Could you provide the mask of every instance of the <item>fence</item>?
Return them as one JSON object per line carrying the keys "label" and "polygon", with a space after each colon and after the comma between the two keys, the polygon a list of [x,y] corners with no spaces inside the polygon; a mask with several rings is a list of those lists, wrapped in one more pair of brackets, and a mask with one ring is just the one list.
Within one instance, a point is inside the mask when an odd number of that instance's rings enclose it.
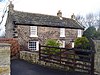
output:
{"label": "fence", "polygon": [[[76,71],[84,72],[89,74],[90,75],[94,75],[94,51],[90,50],[74,49],[76,48],[71,49],[61,48],[57,47],[45,46],[40,45],[39,54],[39,60],[42,61],[49,62],[50,63],[59,64],[61,66],[67,67],[69,70]],[[53,50],[56,49],[56,51]]]}

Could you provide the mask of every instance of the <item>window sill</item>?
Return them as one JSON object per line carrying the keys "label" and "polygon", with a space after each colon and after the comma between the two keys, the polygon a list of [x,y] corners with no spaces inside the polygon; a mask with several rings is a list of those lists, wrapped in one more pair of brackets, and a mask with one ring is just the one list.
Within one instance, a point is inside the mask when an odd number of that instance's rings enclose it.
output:
{"label": "window sill", "polygon": [[32,52],[39,52],[39,50],[32,50],[30,49],[27,51]]}
{"label": "window sill", "polygon": [[30,37],[39,37],[36,35],[30,35]]}
{"label": "window sill", "polygon": [[64,36],[59,36],[62,37],[66,37]]}

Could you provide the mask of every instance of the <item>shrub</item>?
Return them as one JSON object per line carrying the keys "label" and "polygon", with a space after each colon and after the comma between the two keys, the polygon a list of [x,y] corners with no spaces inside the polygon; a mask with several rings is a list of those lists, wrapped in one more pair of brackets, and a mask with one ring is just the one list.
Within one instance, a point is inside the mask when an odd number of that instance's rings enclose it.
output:
{"label": "shrub", "polygon": [[[57,40],[52,39],[48,39],[45,44],[46,46],[59,47],[60,45],[61,44],[57,42]],[[45,53],[55,54],[59,52],[60,50],[61,49],[53,48],[45,48]]]}
{"label": "shrub", "polygon": [[81,38],[77,38],[75,41],[75,48],[85,49],[89,49],[90,47],[89,40],[85,37],[79,37]]}
{"label": "shrub", "polygon": [[93,39],[96,32],[96,28],[94,26],[90,26],[90,27],[86,29],[83,33],[83,36],[90,38],[92,38]]}

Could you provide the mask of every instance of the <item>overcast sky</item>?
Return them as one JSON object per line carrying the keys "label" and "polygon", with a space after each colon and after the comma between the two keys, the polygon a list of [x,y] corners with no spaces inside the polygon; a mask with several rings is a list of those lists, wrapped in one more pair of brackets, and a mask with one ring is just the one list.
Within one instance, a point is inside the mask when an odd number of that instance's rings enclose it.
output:
{"label": "overcast sky", "polygon": [[[74,13],[77,15],[78,14],[84,15],[84,14],[92,12],[96,12],[100,10],[100,0],[13,0],[14,8],[16,10],[29,12],[38,13],[53,15],[56,15],[57,11],[60,10],[62,11],[63,15],[63,16],[68,17],[70,17],[71,14]],[[3,3],[5,3],[9,0],[3,0],[1,4],[0,5],[0,11],[3,6]]]}
{"label": "overcast sky", "polygon": [[[38,13],[52,15],[56,15],[57,11],[60,10],[61,10],[64,17],[69,17],[74,13],[76,15],[86,15],[88,13],[94,12],[93,13],[100,11],[100,0],[10,0],[13,1],[15,11],[16,10],[28,12]],[[2,14],[3,9],[7,3],[9,1],[7,0],[0,0],[0,16],[2,16],[3,12]],[[1,21],[1,17],[0,19]]]}
{"label": "overcast sky", "polygon": [[68,17],[73,13],[75,13],[77,16],[77,14],[81,14],[82,15],[87,13],[99,11],[100,9],[100,0],[14,0],[13,2],[15,6],[15,10],[27,11],[28,12],[40,13],[45,14],[56,15],[57,11],[60,10],[62,11],[63,15],[63,16]]}

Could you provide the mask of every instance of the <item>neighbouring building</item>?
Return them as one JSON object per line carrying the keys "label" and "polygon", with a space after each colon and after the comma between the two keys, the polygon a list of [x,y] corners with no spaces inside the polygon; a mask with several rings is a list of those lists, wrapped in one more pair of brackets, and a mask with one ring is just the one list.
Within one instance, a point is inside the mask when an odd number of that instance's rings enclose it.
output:
{"label": "neighbouring building", "polygon": [[6,25],[6,33],[5,37],[8,38],[16,38],[19,42],[20,45],[22,49],[27,50],[32,50],[30,51],[39,50],[39,44],[44,44],[47,39],[55,39],[62,43],[62,47],[64,47],[72,41],[76,39],[77,37],[81,37],[82,36],[82,32],[84,28],[84,27],[75,20],[75,16],[74,14],[69,18],[62,17],[62,12],[60,11],[58,11],[57,16],[47,15],[43,14],[31,13],[18,11],[14,10],[14,5],[11,3],[10,2],[9,8],[7,20]]}

